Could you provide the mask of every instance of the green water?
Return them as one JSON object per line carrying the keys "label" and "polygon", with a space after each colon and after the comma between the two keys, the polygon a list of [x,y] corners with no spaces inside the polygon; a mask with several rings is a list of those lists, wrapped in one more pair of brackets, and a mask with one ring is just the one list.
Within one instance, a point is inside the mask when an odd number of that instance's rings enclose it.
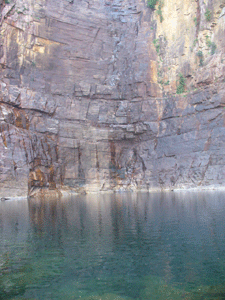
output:
{"label": "green water", "polygon": [[225,298],[225,193],[219,192],[209,192],[205,193],[189,192],[184,193],[173,192],[156,194],[140,193],[121,193],[102,195],[90,195],[55,201],[33,200],[28,202],[23,200],[0,202],[0,299],[34,299],[43,300],[48,299],[117,300],[132,299],[145,300],[212,299],[216,300]]}

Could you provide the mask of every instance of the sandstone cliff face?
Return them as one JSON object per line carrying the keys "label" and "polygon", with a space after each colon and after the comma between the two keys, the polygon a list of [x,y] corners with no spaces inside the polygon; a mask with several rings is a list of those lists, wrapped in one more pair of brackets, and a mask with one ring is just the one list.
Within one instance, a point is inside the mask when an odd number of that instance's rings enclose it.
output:
{"label": "sandstone cliff face", "polygon": [[78,192],[120,189],[153,189],[224,186],[225,181],[224,157],[225,135],[225,0],[189,0],[159,1],[154,10],[148,7],[144,1],[136,0],[77,0],[0,0],[1,10],[0,63],[1,68],[0,79],[0,127],[1,131],[0,148],[0,196],[20,196],[32,192],[37,188],[73,190]]}

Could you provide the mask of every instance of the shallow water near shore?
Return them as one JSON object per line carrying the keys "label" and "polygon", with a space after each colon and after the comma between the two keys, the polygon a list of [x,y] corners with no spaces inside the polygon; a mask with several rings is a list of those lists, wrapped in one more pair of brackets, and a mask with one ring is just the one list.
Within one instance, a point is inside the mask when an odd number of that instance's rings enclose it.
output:
{"label": "shallow water near shore", "polygon": [[126,193],[83,195],[65,199],[47,201],[43,199],[0,202],[0,299],[63,299],[67,300],[78,299],[94,300],[151,299],[173,300],[180,299],[225,299],[225,192],[208,191],[208,192]]}

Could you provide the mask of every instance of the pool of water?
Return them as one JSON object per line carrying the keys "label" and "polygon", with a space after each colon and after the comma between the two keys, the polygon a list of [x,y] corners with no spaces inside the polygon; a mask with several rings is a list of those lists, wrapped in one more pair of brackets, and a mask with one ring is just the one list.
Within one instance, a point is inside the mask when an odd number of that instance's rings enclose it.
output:
{"label": "pool of water", "polygon": [[136,299],[140,300],[217,299],[225,299],[225,192],[211,192],[131,193],[122,193],[79,196],[67,199],[46,201],[42,199],[27,201],[23,200],[0,202],[0,299],[36,299],[40,300],[51,299],[113,300]]}

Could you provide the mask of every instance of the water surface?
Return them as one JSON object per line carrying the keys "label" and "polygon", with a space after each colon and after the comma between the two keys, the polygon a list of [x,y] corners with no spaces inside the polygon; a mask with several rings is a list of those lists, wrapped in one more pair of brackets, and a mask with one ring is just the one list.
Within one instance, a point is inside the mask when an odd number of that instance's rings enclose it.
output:
{"label": "water surface", "polygon": [[149,193],[123,193],[80,196],[67,199],[47,201],[43,199],[28,201],[23,200],[0,202],[0,299],[65,299],[108,300],[137,299],[141,300],[150,299],[174,300],[179,299],[225,299],[225,193],[215,192]]}

